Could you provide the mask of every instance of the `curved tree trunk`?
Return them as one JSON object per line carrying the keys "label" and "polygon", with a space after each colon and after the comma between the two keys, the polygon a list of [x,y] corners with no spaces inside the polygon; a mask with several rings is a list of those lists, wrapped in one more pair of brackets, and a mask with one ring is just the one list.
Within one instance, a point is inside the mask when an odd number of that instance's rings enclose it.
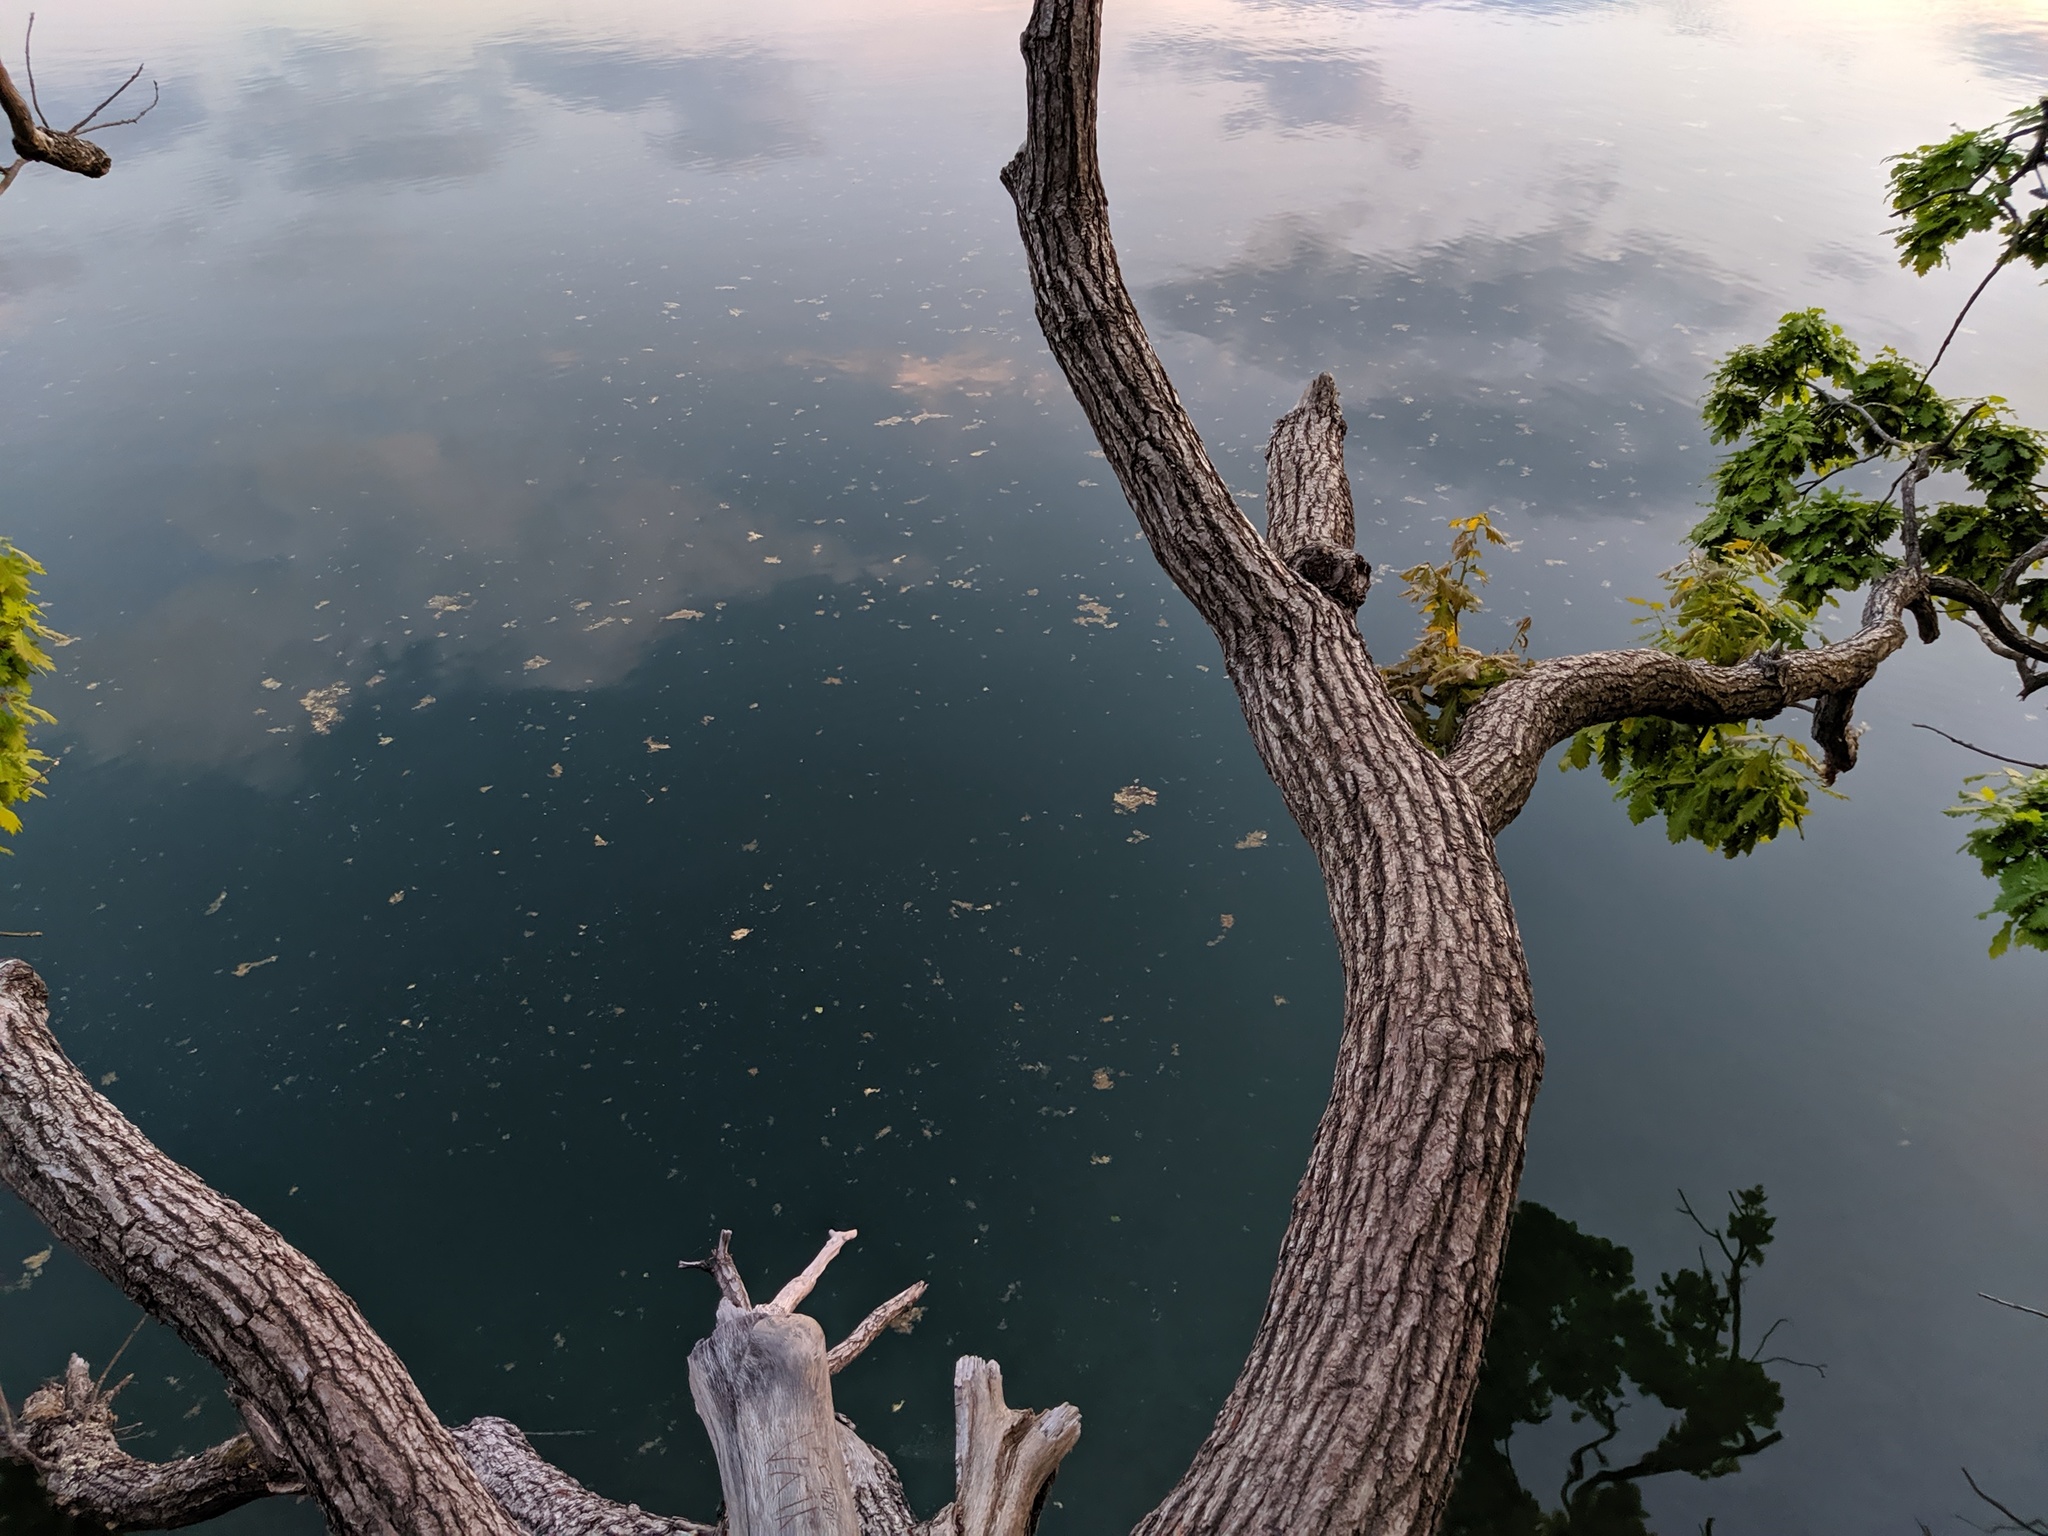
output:
{"label": "curved tree trunk", "polygon": [[1262,759],[1321,863],[1346,982],[1345,1022],[1332,1097],[1316,1133],[1258,1333],[1235,1387],[1188,1472],[1140,1528],[1141,1533],[1364,1532],[1419,1536],[1433,1529],[1453,1479],[1510,1218],[1542,1058],[1519,937],[1480,802],[1420,741],[1384,685],[1352,619],[1370,569],[1356,555],[1335,388],[1325,375],[1277,426],[1270,449],[1269,534],[1264,540],[1235,506],[1152,348],[1119,272],[1095,150],[1100,0],[1040,0],[1023,38],[1029,89],[1029,135],[1003,176],[1015,200],[1042,329],[1163,567],[1214,630]]}

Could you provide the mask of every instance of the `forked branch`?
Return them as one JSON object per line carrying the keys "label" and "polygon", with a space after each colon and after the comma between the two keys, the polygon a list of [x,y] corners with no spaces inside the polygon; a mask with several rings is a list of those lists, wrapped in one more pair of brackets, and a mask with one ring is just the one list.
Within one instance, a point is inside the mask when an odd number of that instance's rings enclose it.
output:
{"label": "forked branch", "polygon": [[98,122],[99,114],[114,104],[141,77],[143,66],[139,66],[89,113],[67,130],[54,129],[43,117],[35,92],[31,49],[34,17],[31,13],[24,48],[25,73],[30,85],[30,100],[25,100],[4,65],[0,62],[0,108],[7,120],[16,160],[0,171],[0,193],[4,193],[27,163],[40,163],[89,178],[104,177],[112,168],[111,156],[84,134],[138,122],[156,106],[160,95],[152,81],[152,101],[132,116],[107,122]]}

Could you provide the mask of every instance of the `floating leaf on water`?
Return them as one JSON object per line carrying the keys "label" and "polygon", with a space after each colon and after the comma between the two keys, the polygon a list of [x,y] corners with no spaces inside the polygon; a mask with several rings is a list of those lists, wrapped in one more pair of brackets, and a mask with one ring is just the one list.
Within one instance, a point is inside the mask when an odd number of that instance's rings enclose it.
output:
{"label": "floating leaf on water", "polygon": [[396,905],[402,902],[405,898],[405,893],[402,889],[392,893],[388,898],[388,904]]}
{"label": "floating leaf on water", "polygon": [[606,847],[610,845],[607,840],[603,838],[601,834],[594,834],[594,846],[599,847]]}
{"label": "floating leaf on water", "polygon": [[1262,848],[1268,845],[1268,832],[1262,829],[1256,829],[1248,833],[1234,844],[1235,848],[1240,850]]}
{"label": "floating leaf on water", "polygon": [[109,1086],[118,1081],[118,1073],[114,1071],[109,1071],[101,1075],[98,1080],[100,1087]]}
{"label": "floating leaf on water", "polygon": [[650,736],[644,739],[647,750],[650,754],[671,749],[671,744],[665,741],[659,741]]}
{"label": "floating leaf on water", "polygon": [[522,663],[522,670],[530,672],[537,670],[551,664],[550,659],[540,655],[535,655]]}
{"label": "floating leaf on water", "polygon": [[843,685],[844,681],[843,677],[837,676],[827,676],[822,680],[824,685]]}
{"label": "floating leaf on water", "polygon": [[275,691],[283,687],[282,682],[274,677],[266,677],[261,680],[261,686],[267,691]]}
{"label": "floating leaf on water", "polygon": [[298,700],[310,716],[313,729],[318,734],[329,734],[342,718],[340,703],[351,691],[345,683],[337,682],[326,687],[312,690]]}
{"label": "floating leaf on water", "polygon": [[204,910],[203,915],[210,916],[217,914],[223,906],[228,896],[227,890],[223,889],[219,894]]}
{"label": "floating leaf on water", "polygon": [[458,612],[471,605],[471,594],[466,592],[455,595],[431,595],[426,604],[429,611],[439,614]]}
{"label": "floating leaf on water", "polygon": [[1134,814],[1141,808],[1157,805],[1157,791],[1134,781],[1117,791],[1111,796],[1119,814]]}
{"label": "floating leaf on water", "polygon": [[663,622],[675,620],[700,620],[705,616],[702,611],[685,607],[663,616]]}
{"label": "floating leaf on water", "polygon": [[740,927],[731,931],[730,939],[734,941],[742,940],[749,936],[753,930],[748,927]]}
{"label": "floating leaf on water", "polygon": [[233,969],[233,975],[238,978],[245,977],[256,969],[275,962],[279,959],[279,955],[274,954],[259,960],[237,964]]}
{"label": "floating leaf on water", "polygon": [[1112,610],[1107,606],[1084,595],[1078,605],[1079,615],[1072,622],[1083,626],[1094,625],[1108,629],[1118,625],[1108,617]]}
{"label": "floating leaf on water", "polygon": [[1103,1154],[1090,1154],[1090,1163],[1097,1166],[1109,1164],[1112,1160],[1111,1155]]}
{"label": "floating leaf on water", "polygon": [[421,698],[413,707],[415,710],[423,709],[432,705],[437,702],[436,696],[429,694]]}
{"label": "floating leaf on water", "polygon": [[1114,1078],[1110,1071],[1105,1068],[1096,1068],[1093,1073],[1091,1079],[1092,1087],[1099,1091],[1105,1091],[1112,1090],[1116,1086]]}

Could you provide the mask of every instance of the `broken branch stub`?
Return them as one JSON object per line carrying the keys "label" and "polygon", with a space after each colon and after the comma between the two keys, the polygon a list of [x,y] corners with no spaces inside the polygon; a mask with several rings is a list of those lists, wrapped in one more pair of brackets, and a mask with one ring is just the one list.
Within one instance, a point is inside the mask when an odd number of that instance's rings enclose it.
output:
{"label": "broken branch stub", "polygon": [[955,1367],[956,1458],[956,1498],[952,1508],[952,1536],[1033,1536],[1059,1465],[1078,1440],[1081,1424],[1079,1411],[1065,1402],[1045,1412],[1009,1408],[1004,1400],[1000,1364],[974,1356],[962,1356]]}
{"label": "broken branch stub", "polygon": [[1276,421],[1268,446],[1268,543],[1288,566],[1334,601],[1353,611],[1363,604],[1370,585],[1372,567],[1355,549],[1355,515],[1342,447],[1348,430],[1333,376],[1326,372],[1314,378],[1297,405]]}

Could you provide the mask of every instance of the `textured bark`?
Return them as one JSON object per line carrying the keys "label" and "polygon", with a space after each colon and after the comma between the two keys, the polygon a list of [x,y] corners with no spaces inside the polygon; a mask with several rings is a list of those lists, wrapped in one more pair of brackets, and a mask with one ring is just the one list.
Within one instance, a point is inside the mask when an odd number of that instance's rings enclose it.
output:
{"label": "textured bark", "polygon": [[1275,423],[1268,450],[1268,544],[1295,572],[1353,612],[1367,597],[1372,567],[1355,549],[1354,508],[1342,450],[1347,426],[1341,411],[1334,377],[1324,372],[1312,381],[1298,405]]}
{"label": "textured bark", "polygon": [[540,1456],[517,1426],[501,1418],[482,1417],[454,1429],[452,1435],[484,1486],[529,1536],[717,1536],[718,1527],[675,1517],[662,1516],[603,1498]]}
{"label": "textured bark", "polygon": [[2,63],[0,66],[0,112],[4,112],[11,132],[13,148],[21,160],[41,163],[90,178],[104,177],[111,169],[111,157],[98,145],[71,132],[46,129],[39,124]]}
{"label": "textured bark", "polygon": [[741,1308],[721,1300],[713,1333],[692,1348],[689,1363],[691,1393],[714,1446],[726,1499],[726,1521],[735,1536],[858,1536],[857,1514],[839,1445],[840,1431],[832,1410],[824,1335],[813,1318],[762,1308]]}
{"label": "textured bark", "polygon": [[518,1527],[483,1487],[400,1363],[338,1286],[272,1229],[160,1151],[79,1075],[47,1030],[47,991],[27,964],[0,963],[0,1175],[58,1237],[222,1373],[262,1451],[295,1470],[338,1532],[401,1536],[518,1536]]}
{"label": "textured bark", "polygon": [[[1347,991],[1334,1085],[1293,1208],[1264,1315],[1239,1379],[1188,1472],[1140,1528],[1142,1532],[1428,1532],[1452,1482],[1542,1063],[1521,945],[1478,797],[1418,740],[1383,684],[1345,606],[1303,577],[1239,513],[1151,348],[1118,270],[1094,148],[1100,0],[1040,0],[1024,35],[1030,125],[1024,147],[1006,169],[1044,333],[1163,567],[1216,633],[1256,746],[1322,865]],[[1344,523],[1334,388],[1318,382],[1270,448],[1279,542],[1333,543]]]}
{"label": "textured bark", "polygon": [[1032,1536],[1061,1462],[1079,1438],[1081,1416],[1068,1404],[1044,1412],[1010,1409],[1004,1400],[1000,1365],[969,1355],[955,1363],[956,1497],[949,1509],[945,1536]]}
{"label": "textured bark", "polygon": [[18,1419],[5,1427],[6,1451],[37,1469],[52,1500],[68,1511],[92,1517],[115,1531],[175,1529],[205,1521],[261,1497],[303,1491],[289,1471],[264,1457],[246,1433],[198,1454],[165,1463],[144,1462],[125,1453],[116,1442],[112,1391],[100,1391],[85,1361],[73,1354],[62,1379],[47,1384],[30,1395]]}
{"label": "textured bark", "polygon": [[1927,595],[1928,578],[1903,569],[1875,584],[1866,601],[1861,631],[1844,641],[1811,650],[1766,653],[1732,666],[1715,666],[1648,649],[1608,651],[1539,661],[1530,672],[1496,686],[1466,717],[1448,761],[1481,801],[1489,827],[1496,832],[1511,822],[1527,801],[1546,753],[1584,728],[1633,717],[1656,716],[1701,725],[1770,718],[1796,702],[1819,699],[1813,734],[1825,751],[1829,778],[1854,766],[1856,745],[1847,725],[1855,694],[1907,640],[1901,613]]}

